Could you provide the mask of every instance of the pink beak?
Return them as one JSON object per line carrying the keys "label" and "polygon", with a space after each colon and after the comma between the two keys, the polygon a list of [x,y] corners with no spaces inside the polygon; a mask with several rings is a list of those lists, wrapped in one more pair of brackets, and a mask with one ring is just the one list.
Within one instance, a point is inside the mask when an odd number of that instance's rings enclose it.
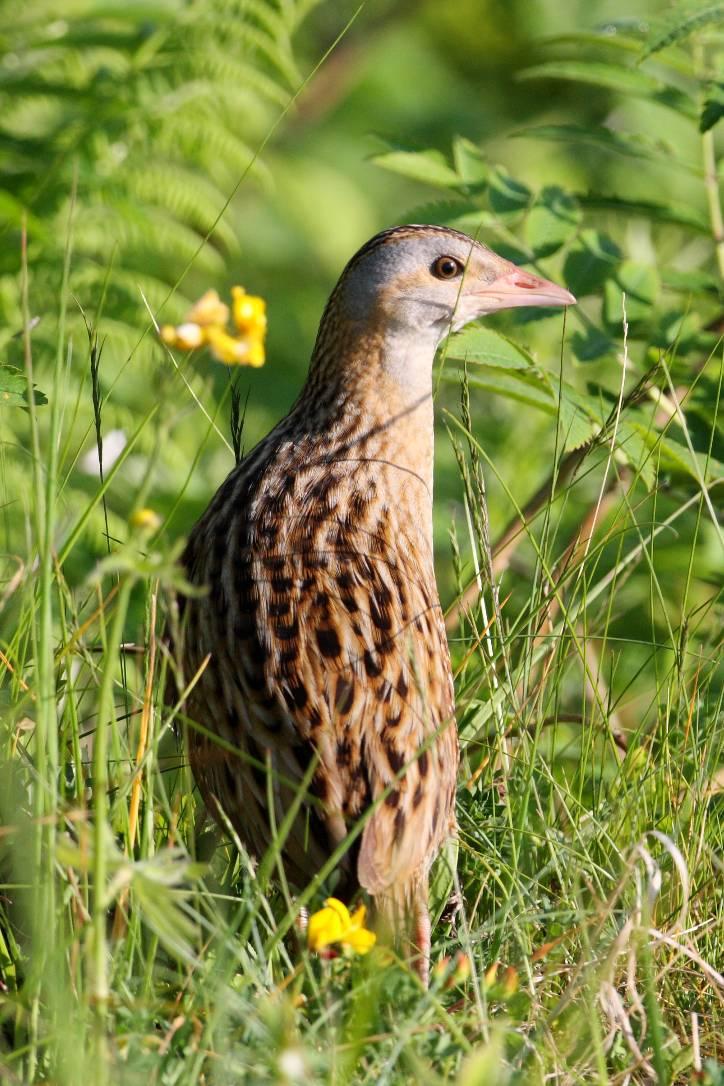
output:
{"label": "pink beak", "polygon": [[566,306],[576,304],[576,298],[566,289],[550,281],[516,267],[514,270],[499,277],[484,287],[476,289],[471,295],[482,302],[487,313],[502,309],[527,306]]}

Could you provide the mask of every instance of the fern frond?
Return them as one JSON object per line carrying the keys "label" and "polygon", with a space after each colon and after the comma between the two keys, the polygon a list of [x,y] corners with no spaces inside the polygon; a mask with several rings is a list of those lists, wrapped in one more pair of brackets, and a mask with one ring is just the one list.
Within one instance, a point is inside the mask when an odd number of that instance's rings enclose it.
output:
{"label": "fern frond", "polygon": [[[275,0],[207,0],[203,4],[174,0],[66,0],[61,19],[52,0],[27,0],[20,13],[0,7],[0,37],[14,62],[0,67],[0,231],[6,237],[28,211],[35,217],[32,241],[36,284],[51,284],[41,265],[57,262],[70,189],[76,183],[76,262],[85,264],[79,280],[86,294],[100,292],[108,263],[114,264],[107,295],[109,320],[145,321],[137,291],[129,288],[137,273],[147,277],[150,292],[167,295],[181,272],[193,261],[196,276],[212,280],[225,272],[225,255],[238,250],[238,233],[225,217],[216,222],[237,182],[250,169],[258,180],[267,176],[251,148],[270,122],[270,107],[285,107],[300,78],[290,42],[297,10]],[[17,269],[18,253],[16,245],[4,252],[0,272]]]}
{"label": "fern frond", "polygon": [[[213,227],[226,199],[225,193],[208,178],[178,162],[158,160],[150,163],[133,163],[126,172],[127,193],[152,208],[159,208],[203,235]],[[215,240],[229,250],[237,249],[237,240],[233,230],[227,222],[219,221],[215,229]]]}

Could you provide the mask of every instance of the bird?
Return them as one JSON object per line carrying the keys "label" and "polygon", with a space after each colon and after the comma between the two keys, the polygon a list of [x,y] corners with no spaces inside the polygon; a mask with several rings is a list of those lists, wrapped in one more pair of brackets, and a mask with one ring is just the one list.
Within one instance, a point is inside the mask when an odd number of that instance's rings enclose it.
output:
{"label": "bird", "polygon": [[521,268],[465,234],[442,226],[413,224],[389,228],[371,238],[347,263],[324,308],[305,384],[288,414],[231,471],[190,533],[181,561],[194,591],[180,598],[175,651],[185,697],[189,759],[204,804],[222,827],[232,828],[257,857],[270,847],[306,776],[311,780],[283,842],[282,858],[287,879],[300,889],[310,882],[349,835],[354,839],[338,864],[338,893],[365,893],[390,931],[407,940],[408,956],[424,984],[428,981],[431,937],[428,898],[429,867],[445,841],[456,832],[455,799],[459,756],[451,663],[435,575],[433,548],[433,360],[442,339],[471,322],[499,310],[521,306],[568,306],[576,300],[566,289]]}

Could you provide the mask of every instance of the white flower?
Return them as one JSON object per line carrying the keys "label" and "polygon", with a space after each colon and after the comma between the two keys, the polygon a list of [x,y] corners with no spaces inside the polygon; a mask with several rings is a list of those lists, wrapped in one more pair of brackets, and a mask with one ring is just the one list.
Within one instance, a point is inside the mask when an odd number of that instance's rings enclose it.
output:
{"label": "white flower", "polygon": [[[103,468],[105,472],[111,468],[123,451],[127,443],[127,438],[125,432],[119,429],[113,429],[103,436],[102,450],[103,454]],[[85,474],[100,478],[100,465],[97,446],[95,445],[82,456],[79,462],[79,468]]]}

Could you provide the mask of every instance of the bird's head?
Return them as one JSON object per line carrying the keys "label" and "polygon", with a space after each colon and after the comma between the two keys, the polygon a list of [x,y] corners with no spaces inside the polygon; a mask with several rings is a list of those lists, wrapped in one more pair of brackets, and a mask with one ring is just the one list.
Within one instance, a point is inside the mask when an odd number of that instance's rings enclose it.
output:
{"label": "bird's head", "polygon": [[370,319],[401,332],[406,328],[418,336],[429,332],[439,342],[449,331],[457,331],[475,319],[503,309],[526,306],[564,306],[575,304],[576,298],[565,288],[520,268],[482,244],[455,230],[433,226],[411,225],[394,228],[379,234],[359,250],[346,267],[336,292],[344,313],[349,318]]}
{"label": "bird's head", "polygon": [[[442,339],[475,319],[503,309],[524,306],[568,306],[577,301],[568,290],[519,267],[462,233],[438,226],[410,225],[392,228],[373,237],[351,258],[330,298],[321,323],[310,371],[315,396],[320,387],[328,387],[332,372],[354,381],[363,377],[366,387],[380,370],[408,393],[423,397],[431,391],[432,359]],[[378,367],[371,366],[372,357],[378,359]]]}

